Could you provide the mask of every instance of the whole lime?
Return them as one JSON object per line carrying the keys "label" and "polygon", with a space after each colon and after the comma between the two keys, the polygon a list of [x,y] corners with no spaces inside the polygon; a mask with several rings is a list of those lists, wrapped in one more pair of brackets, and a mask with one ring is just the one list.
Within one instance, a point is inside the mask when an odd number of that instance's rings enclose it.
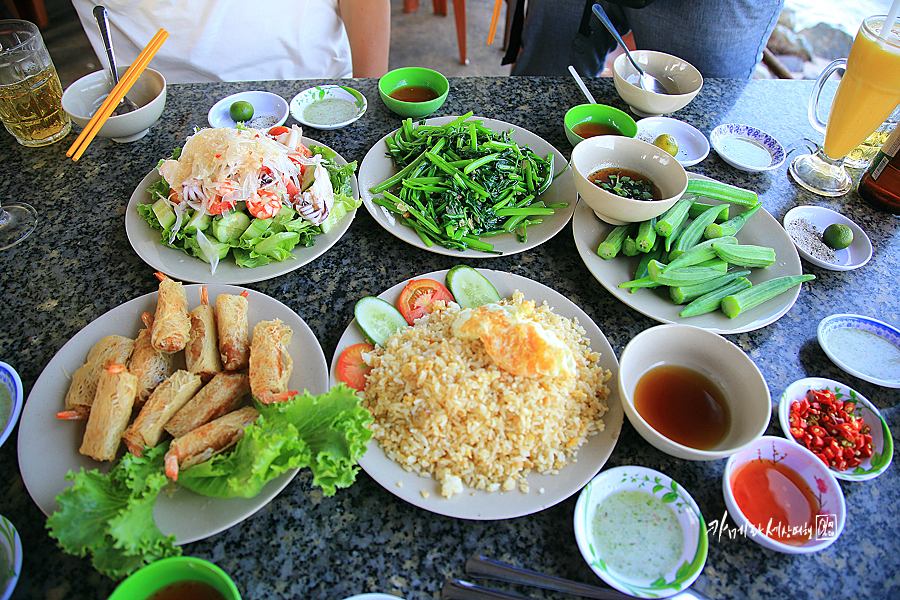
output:
{"label": "whole lime", "polygon": [[232,120],[236,122],[244,122],[248,121],[253,117],[254,111],[253,107],[248,101],[237,101],[230,105],[229,114]]}
{"label": "whole lime", "polygon": [[853,235],[852,231],[847,225],[839,223],[835,223],[830,225],[824,230],[822,239],[826,245],[835,250],[840,250],[848,247],[853,242]]}
{"label": "whole lime", "polygon": [[654,140],[653,144],[667,152],[673,156],[677,155],[678,151],[678,144],[674,137],[670,134],[661,134]]}

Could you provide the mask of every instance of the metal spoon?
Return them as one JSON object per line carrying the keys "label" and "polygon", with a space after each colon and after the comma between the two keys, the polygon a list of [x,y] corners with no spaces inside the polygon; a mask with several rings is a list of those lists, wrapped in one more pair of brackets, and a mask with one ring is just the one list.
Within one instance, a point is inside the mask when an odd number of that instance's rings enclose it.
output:
{"label": "metal spoon", "polygon": [[569,65],[568,69],[572,75],[576,82],[578,86],[589,102],[591,104],[596,104],[596,100],[587,88],[584,82],[576,70],[573,65]]}
{"label": "metal spoon", "polygon": [[[107,16],[107,9],[103,6],[97,6],[92,10],[99,28],[108,58],[113,84],[117,85],[119,81],[115,59],[111,41]],[[121,115],[138,109],[139,107],[131,100],[125,95],[113,112],[112,115]]]}
{"label": "metal spoon", "polygon": [[639,74],[639,86],[646,91],[667,95],[671,93],[662,81],[644,71],[637,63],[632,56],[628,48],[605,12],[599,4],[594,4],[592,8],[593,12],[608,30],[624,51],[628,58]]}

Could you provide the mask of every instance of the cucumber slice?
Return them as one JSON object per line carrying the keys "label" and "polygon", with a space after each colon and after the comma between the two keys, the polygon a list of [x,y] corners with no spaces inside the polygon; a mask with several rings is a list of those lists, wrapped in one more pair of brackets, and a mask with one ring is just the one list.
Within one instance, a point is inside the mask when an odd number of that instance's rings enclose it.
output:
{"label": "cucumber slice", "polygon": [[456,302],[463,308],[475,308],[486,304],[500,302],[501,298],[494,286],[483,275],[473,268],[465,265],[458,265],[450,269],[446,277],[447,285],[453,295]]}
{"label": "cucumber slice", "polygon": [[173,210],[169,207],[164,199],[161,198],[152,205],[152,210],[161,226],[164,230],[169,228],[176,222],[176,216]]}
{"label": "cucumber slice", "polygon": [[236,245],[241,235],[250,225],[251,221],[248,215],[240,211],[233,211],[224,213],[212,221],[212,234],[222,243]]}
{"label": "cucumber slice", "polygon": [[194,211],[184,228],[184,232],[190,234],[195,234],[198,230],[205,231],[210,225],[212,221],[212,217],[209,215],[200,211]]}
{"label": "cucumber slice", "polygon": [[397,331],[409,326],[402,314],[391,304],[377,297],[367,296],[357,302],[354,309],[354,314],[363,333],[370,342],[379,346],[383,346],[389,337]]}

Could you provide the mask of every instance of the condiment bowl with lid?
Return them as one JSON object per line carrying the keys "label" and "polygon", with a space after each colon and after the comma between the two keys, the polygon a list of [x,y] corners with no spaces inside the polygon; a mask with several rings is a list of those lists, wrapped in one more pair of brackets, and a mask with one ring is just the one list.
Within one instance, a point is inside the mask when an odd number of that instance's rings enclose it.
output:
{"label": "condiment bowl with lid", "polygon": [[16,370],[10,365],[4,362],[0,362],[0,445],[1,447],[12,432],[19,418],[24,403],[22,382]]}
{"label": "condiment bowl with lid", "polygon": [[592,479],[580,493],[574,512],[574,531],[579,550],[591,569],[610,586],[624,593],[641,598],[658,598],[672,595],[688,588],[703,570],[708,552],[707,527],[698,505],[683,487],[663,473],[641,466],[622,466],[603,471]]}
{"label": "condiment bowl with lid", "polygon": [[438,110],[445,102],[449,92],[449,83],[446,77],[437,71],[423,67],[403,67],[391,71],[380,78],[378,83],[379,93],[386,106],[395,113],[404,118],[420,118],[431,114]]}
{"label": "condiment bowl with lid", "polygon": [[[128,96],[140,108],[126,114],[110,116],[98,131],[97,137],[108,138],[121,143],[133,142],[142,138],[148,133],[149,129],[161,116],[166,102],[166,80],[160,72],[146,67],[128,92]],[[61,102],[63,108],[77,125],[83,128],[88,124],[92,116],[101,106],[114,87],[107,70],[92,73],[77,80],[68,87],[63,94]],[[124,76],[128,66],[117,68],[120,77]]]}
{"label": "condiment bowl with lid", "polygon": [[[213,563],[199,558],[186,556],[178,556],[161,559],[151,563],[134,572],[119,585],[107,600],[146,600],[168,589],[191,586],[210,587],[221,595],[224,600],[241,600],[240,592],[227,573]],[[189,593],[176,597],[190,597]],[[198,595],[195,591],[194,596]]]}
{"label": "condiment bowl with lid", "polygon": [[674,112],[683,108],[692,101],[702,88],[703,77],[695,67],[683,59],[665,53],[648,50],[631,50],[631,55],[644,71],[660,80],[671,93],[661,94],[646,90],[639,86],[639,73],[623,53],[613,61],[613,75],[615,87],[619,95],[630,107],[633,112],[640,116],[657,116]]}
{"label": "condiment bowl with lid", "polygon": [[[839,482],[823,462],[810,451],[788,439],[772,436],[763,436],[727,460],[723,480],[723,493],[728,512],[737,527],[726,532],[727,523],[722,522],[717,525],[723,535],[748,537],[765,548],[788,554],[804,554],[818,552],[833,544],[842,532],[846,518],[846,504]],[[778,495],[769,489],[768,481],[778,481]]]}
{"label": "condiment bowl with lid", "polygon": [[[582,200],[605,222],[614,225],[643,221],[660,215],[670,208],[684,193],[687,187],[688,179],[685,169],[671,154],[652,144],[630,137],[606,135],[588,138],[578,143],[572,153],[571,163],[574,173],[575,186]],[[590,179],[592,175],[604,172],[610,168],[626,176],[630,172],[637,178],[651,181],[659,190],[659,200],[642,200],[625,197],[606,191]]]}
{"label": "condiment bowl with lid", "polygon": [[754,443],[767,429],[771,414],[771,401],[767,383],[756,365],[739,347],[720,335],[698,327],[680,324],[664,324],[644,330],[627,344],[620,357],[618,383],[626,415],[633,426],[646,441],[663,452],[681,459],[700,461],[726,458]]}
{"label": "condiment bowl with lid", "polygon": [[564,118],[564,126],[568,140],[574,146],[584,139],[598,135],[618,135],[634,138],[639,128],[633,118],[623,111],[611,106],[600,104],[583,104],[575,106],[568,110]]}

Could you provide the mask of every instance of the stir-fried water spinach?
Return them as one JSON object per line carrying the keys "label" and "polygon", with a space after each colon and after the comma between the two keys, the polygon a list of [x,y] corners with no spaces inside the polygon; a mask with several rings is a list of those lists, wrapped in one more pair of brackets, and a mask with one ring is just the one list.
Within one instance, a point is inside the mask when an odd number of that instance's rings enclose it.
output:
{"label": "stir-fried water spinach", "polygon": [[515,233],[520,242],[527,241],[527,228],[542,222],[542,216],[553,214],[555,208],[565,207],[568,203],[546,204],[539,198],[550,186],[554,178],[554,158],[552,152],[544,159],[526,146],[521,147],[514,142],[510,131],[494,132],[478,120],[468,121],[471,111],[444,125],[431,126],[405,119],[396,133],[386,138],[387,154],[401,171],[369,190],[376,195],[372,201],[397,215],[401,223],[413,228],[428,248],[436,244],[453,249],[473,249],[500,254],[484,238],[505,233]]}

